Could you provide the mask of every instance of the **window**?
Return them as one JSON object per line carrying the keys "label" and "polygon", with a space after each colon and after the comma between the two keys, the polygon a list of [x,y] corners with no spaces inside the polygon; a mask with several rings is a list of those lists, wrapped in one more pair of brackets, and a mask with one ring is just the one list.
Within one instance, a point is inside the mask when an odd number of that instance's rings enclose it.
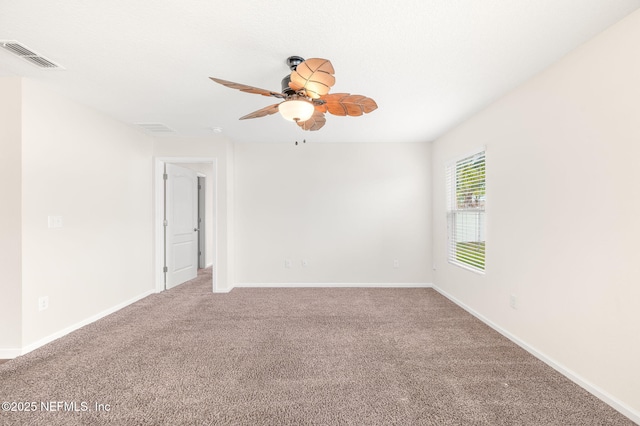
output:
{"label": "window", "polygon": [[448,164],[446,170],[448,202],[447,216],[448,220],[448,262],[479,272],[484,272],[485,267],[485,149],[479,152]]}

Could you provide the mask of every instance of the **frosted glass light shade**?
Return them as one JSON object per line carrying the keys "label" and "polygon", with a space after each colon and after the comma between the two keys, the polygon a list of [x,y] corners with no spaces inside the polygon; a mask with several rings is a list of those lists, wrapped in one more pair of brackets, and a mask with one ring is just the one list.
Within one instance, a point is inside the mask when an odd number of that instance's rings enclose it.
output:
{"label": "frosted glass light shade", "polygon": [[296,122],[297,121],[303,122],[309,119],[313,114],[315,109],[312,103],[306,100],[295,99],[297,100],[288,100],[281,103],[278,106],[279,111],[282,116],[287,120]]}

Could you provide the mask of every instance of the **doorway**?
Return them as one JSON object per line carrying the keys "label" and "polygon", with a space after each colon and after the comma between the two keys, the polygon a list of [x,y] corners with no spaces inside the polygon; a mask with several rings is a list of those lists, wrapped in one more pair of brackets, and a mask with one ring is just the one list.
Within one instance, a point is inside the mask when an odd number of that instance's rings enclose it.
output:
{"label": "doorway", "polygon": [[[197,205],[194,211],[201,216],[194,220],[189,229],[194,240],[194,258],[195,268],[212,267],[212,291],[216,292],[217,274],[216,229],[217,217],[215,213],[216,209],[216,196],[215,187],[217,166],[215,158],[187,157],[164,157],[155,159],[154,177],[155,191],[155,253],[155,283],[156,291],[160,292],[173,286],[166,279],[171,259],[167,259],[167,255],[172,256],[179,255],[183,256],[182,262],[186,258],[191,259],[187,249],[189,243],[180,245],[178,252],[170,253],[166,244],[165,207],[167,200],[165,194],[165,169],[167,165],[175,170],[172,166],[187,168],[195,172],[193,197]],[[188,231],[185,227],[182,231]],[[185,184],[177,186],[188,186]],[[183,183],[187,181],[183,178]]]}
{"label": "doorway", "polygon": [[199,172],[197,179],[197,207],[198,239],[198,268],[203,269],[207,267],[206,256],[207,252],[206,235],[207,228],[206,219],[207,204],[206,201],[206,175],[201,175]]}

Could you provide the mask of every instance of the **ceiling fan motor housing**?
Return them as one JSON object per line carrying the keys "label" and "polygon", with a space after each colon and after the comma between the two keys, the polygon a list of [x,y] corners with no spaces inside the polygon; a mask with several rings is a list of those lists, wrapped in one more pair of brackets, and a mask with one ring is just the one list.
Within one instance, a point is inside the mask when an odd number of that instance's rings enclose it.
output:
{"label": "ceiling fan motor housing", "polygon": [[286,97],[296,94],[296,91],[292,89],[289,85],[289,84],[291,80],[290,73],[283,78],[281,82],[282,92]]}
{"label": "ceiling fan motor housing", "polygon": [[[293,94],[297,93],[288,85],[291,81],[290,74],[288,74],[282,79],[281,83],[282,93],[287,96],[295,95]],[[297,66],[303,62],[304,62],[304,58],[297,56],[291,56],[287,58],[286,62],[292,72],[296,70]]]}

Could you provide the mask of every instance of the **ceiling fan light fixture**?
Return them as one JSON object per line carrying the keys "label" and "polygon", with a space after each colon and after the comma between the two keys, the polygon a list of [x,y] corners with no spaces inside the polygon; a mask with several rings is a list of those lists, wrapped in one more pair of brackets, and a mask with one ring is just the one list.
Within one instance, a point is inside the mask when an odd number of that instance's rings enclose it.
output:
{"label": "ceiling fan light fixture", "polygon": [[315,109],[313,104],[307,100],[299,99],[293,99],[291,100],[286,100],[278,105],[278,109],[281,115],[287,120],[296,122],[300,121],[303,122],[308,120],[314,113]]}
{"label": "ceiling fan light fixture", "polygon": [[377,103],[372,99],[361,95],[346,93],[329,94],[331,87],[335,84],[334,69],[329,60],[320,58],[311,58],[306,60],[297,56],[288,57],[287,64],[293,72],[281,80],[282,89],[281,93],[216,78],[210,77],[212,81],[230,88],[249,93],[279,98],[283,101],[252,112],[240,118],[242,120],[263,117],[279,112],[284,119],[295,122],[300,129],[308,131],[317,131],[326,124],[325,113],[341,116],[360,116],[377,109]]}

